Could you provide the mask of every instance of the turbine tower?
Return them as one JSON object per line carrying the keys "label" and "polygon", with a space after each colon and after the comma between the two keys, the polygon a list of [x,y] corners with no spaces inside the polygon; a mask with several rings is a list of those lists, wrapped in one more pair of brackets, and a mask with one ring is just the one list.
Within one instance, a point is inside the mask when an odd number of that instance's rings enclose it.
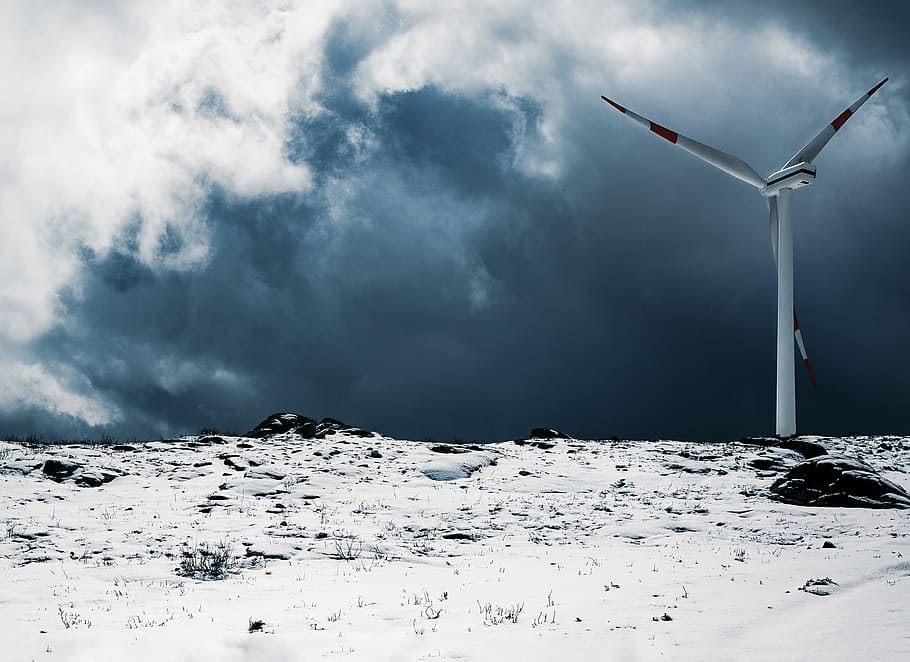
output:
{"label": "turbine tower", "polygon": [[792,192],[815,182],[816,168],[813,161],[832,137],[846,122],[889,78],[885,78],[853,103],[824,128],[777,171],[764,179],[750,166],[739,158],[696,141],[647,119],[603,96],[605,102],[659,136],[734,177],[755,187],[767,200],[772,248],[777,268],[777,301],[776,435],[783,437],[793,436],[796,432],[796,414],[794,360],[794,338],[814,387],[815,381],[800,333],[793,300],[793,231]]}

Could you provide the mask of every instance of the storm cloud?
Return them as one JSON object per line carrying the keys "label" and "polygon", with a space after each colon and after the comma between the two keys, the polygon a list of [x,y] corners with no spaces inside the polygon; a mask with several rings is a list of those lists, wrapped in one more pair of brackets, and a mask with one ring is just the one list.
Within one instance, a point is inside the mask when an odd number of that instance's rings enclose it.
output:
{"label": "storm cloud", "polygon": [[772,432],[776,294],[765,203],[753,190],[655,138],[599,101],[601,93],[701,141],[737,154],[765,174],[775,169],[854,99],[887,74],[891,79],[817,158],[818,182],[796,196],[796,306],[820,386],[796,376],[800,432],[909,432],[910,280],[907,272],[910,139],[905,8],[899,3],[864,7],[777,3],[761,13],[750,3],[420,3],[252,3],[134,4],[121,9],[75,3],[49,13],[13,3],[1,11],[0,54],[4,57],[0,181],[0,372],[0,433],[142,437],[192,432],[207,426],[242,432],[275,410],[330,416],[399,436],[493,439],[523,434],[533,425],[548,425],[581,436],[720,438]]}

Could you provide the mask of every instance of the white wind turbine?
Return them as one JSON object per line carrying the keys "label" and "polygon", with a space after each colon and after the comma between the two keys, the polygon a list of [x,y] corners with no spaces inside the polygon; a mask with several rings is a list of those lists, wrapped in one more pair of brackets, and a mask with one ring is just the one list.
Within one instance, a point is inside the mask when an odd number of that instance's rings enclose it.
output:
{"label": "white wind turbine", "polygon": [[750,166],[736,157],[696,141],[638,115],[606,97],[600,97],[620,112],[646,127],[652,132],[734,177],[754,186],[767,199],[770,212],[770,228],[772,248],[777,266],[777,361],[776,384],[776,434],[782,437],[793,436],[796,432],[794,354],[794,336],[813,385],[815,381],[801,336],[793,303],[793,234],[792,191],[814,183],[816,168],[812,161],[840,128],[889,78],[885,78],[857,100],[824,128],[778,170],[764,179]]}

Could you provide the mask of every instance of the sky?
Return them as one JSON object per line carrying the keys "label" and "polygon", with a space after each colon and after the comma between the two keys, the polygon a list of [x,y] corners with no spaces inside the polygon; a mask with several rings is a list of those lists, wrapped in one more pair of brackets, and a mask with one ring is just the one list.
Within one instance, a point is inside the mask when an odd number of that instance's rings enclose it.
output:
{"label": "sky", "polygon": [[14,1],[0,5],[0,393],[0,436],[155,438],[213,428],[241,433],[274,411],[330,416],[400,437],[490,440],[522,436],[533,426],[550,426],[580,437],[720,439],[773,433],[776,289],[765,202],[755,190],[657,138],[600,101],[601,94],[697,140],[735,154],[767,176],[852,102],[886,75],[891,79],[844,127],[817,158],[817,182],[794,195],[797,309],[819,387],[797,373],[797,420],[800,433],[910,433],[910,221],[910,164],[909,9],[905,3],[681,2],[391,1],[63,2],[47,5]]}

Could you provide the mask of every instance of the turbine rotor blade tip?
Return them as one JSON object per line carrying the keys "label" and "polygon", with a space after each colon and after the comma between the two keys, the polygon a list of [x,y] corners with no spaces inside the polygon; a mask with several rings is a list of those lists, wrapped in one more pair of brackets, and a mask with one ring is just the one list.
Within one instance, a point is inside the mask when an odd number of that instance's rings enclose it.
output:
{"label": "turbine rotor blade tip", "polygon": [[601,95],[601,99],[609,104],[625,115],[627,109],[620,105],[603,95]]}
{"label": "turbine rotor blade tip", "polygon": [[888,82],[889,78],[890,77],[885,77],[884,79],[871,89],[868,93],[869,97],[873,94],[887,82]]}

